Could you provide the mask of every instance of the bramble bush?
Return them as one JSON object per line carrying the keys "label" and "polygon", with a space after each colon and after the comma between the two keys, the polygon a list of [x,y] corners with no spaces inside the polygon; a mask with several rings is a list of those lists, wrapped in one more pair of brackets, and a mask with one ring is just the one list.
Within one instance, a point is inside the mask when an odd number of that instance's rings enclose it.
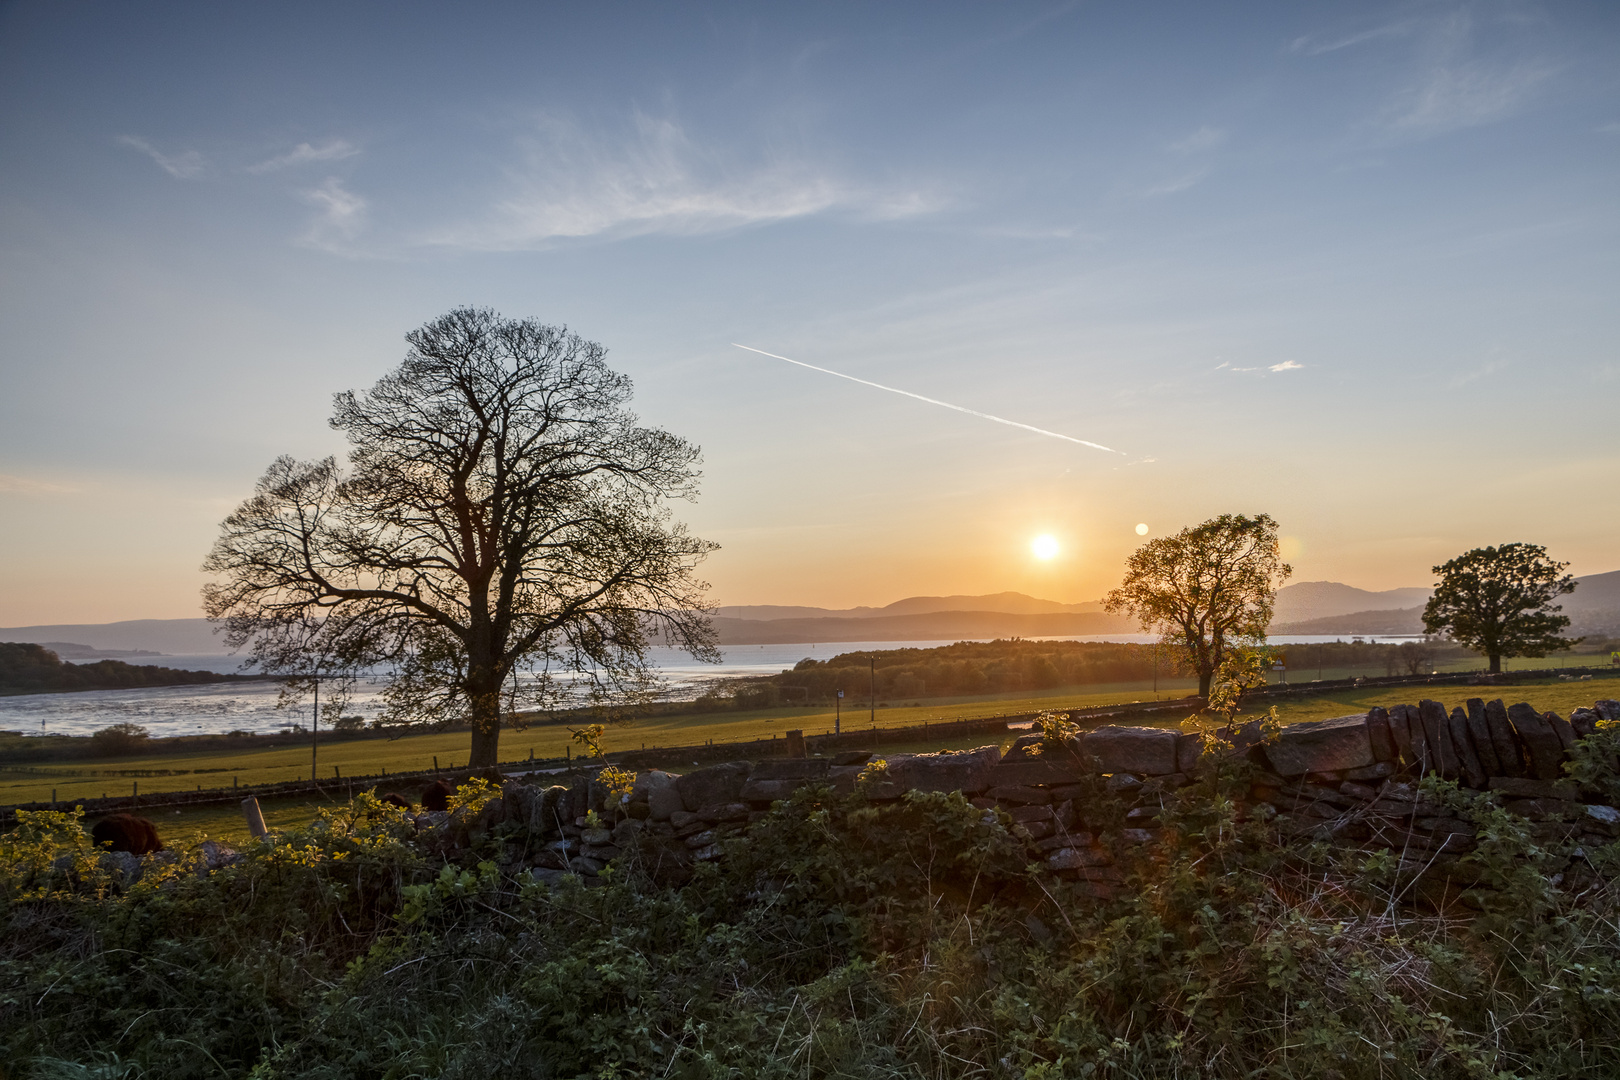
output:
{"label": "bramble bush", "polygon": [[[155,864],[132,886],[101,865],[74,814],[31,814],[0,840],[5,923],[0,929],[0,1051],[9,1077],[738,1077],[1212,1077],[1409,1078],[1608,1077],[1620,1072],[1620,938],[1615,885],[1620,845],[1582,852],[1587,872],[1559,877],[1572,845],[1503,810],[1493,798],[1429,780],[1424,796],[1475,824],[1480,842],[1449,874],[1468,889],[1441,897],[1422,870],[1433,858],[1284,836],[1269,815],[1245,809],[1249,766],[1239,759],[1210,768],[1166,801],[1155,841],[1123,844],[1124,808],[1098,783],[1085,812],[1126,881],[1117,899],[1099,900],[1032,863],[1005,812],[977,809],[960,795],[915,793],[887,802],[802,788],[677,887],[660,884],[647,852],[630,847],[591,889],[574,877],[539,885],[511,857],[525,839],[510,823],[455,861],[418,850],[403,815],[368,794],[300,829],[253,843],[234,866],[204,874],[193,857]],[[1574,765],[1590,784],[1614,783],[1609,737]]]}

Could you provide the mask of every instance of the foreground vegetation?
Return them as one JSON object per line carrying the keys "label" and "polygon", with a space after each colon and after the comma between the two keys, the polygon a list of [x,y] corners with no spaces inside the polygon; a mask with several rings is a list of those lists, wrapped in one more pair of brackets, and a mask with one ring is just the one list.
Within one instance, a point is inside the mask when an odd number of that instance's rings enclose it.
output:
{"label": "foreground vegetation", "polygon": [[[400,813],[368,796],[329,810],[315,824],[250,845],[235,866],[199,873],[200,851],[124,887],[93,853],[72,814],[35,814],[0,841],[0,1053],[13,1077],[630,1077],[1425,1077],[1601,1077],[1620,1071],[1620,843],[1585,852],[1592,874],[1567,886],[1542,870],[1571,853],[1486,797],[1429,781],[1429,795],[1452,805],[1480,830],[1480,846],[1463,860],[1478,891],[1414,889],[1410,868],[1391,854],[1285,840],[1263,815],[1240,812],[1247,764],[1210,770],[1170,805],[1157,841],[1122,863],[1131,884],[1113,901],[1029,866],[1008,821],[948,794],[914,794],[890,804],[802,789],[686,880],[670,879],[632,851],[589,890],[568,876],[546,887],[515,871],[525,833],[507,824],[450,862],[417,848]],[[1620,786],[1606,756],[1620,741],[1611,729],[1579,764],[1583,779],[1614,798]],[[1109,837],[1122,823],[1124,806],[1099,788],[1086,809]]]}

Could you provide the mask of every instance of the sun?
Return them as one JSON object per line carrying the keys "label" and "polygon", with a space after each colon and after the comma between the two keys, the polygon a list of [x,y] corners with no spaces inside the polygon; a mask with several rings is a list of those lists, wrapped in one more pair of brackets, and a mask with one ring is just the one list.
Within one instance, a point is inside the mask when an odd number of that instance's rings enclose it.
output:
{"label": "sun", "polygon": [[1031,542],[1031,551],[1037,559],[1044,561],[1054,558],[1059,552],[1060,548],[1057,539],[1049,534],[1043,534],[1034,538]]}

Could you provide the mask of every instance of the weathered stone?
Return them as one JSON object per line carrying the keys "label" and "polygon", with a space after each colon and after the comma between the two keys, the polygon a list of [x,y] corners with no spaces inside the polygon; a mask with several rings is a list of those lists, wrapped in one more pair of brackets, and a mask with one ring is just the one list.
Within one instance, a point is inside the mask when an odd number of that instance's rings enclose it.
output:
{"label": "weathered stone", "polygon": [[1193,783],[1193,778],[1185,773],[1179,772],[1153,777],[1143,782],[1142,789],[1145,794],[1161,794],[1167,791],[1172,791]]}
{"label": "weathered stone", "polygon": [[612,836],[611,830],[604,828],[588,828],[582,832],[580,839],[582,844],[589,846],[599,846],[611,842]]}
{"label": "weathered stone", "polygon": [[748,804],[741,802],[735,802],[707,808],[698,815],[703,821],[714,824],[746,821],[751,811]]}
{"label": "weathered stone", "polygon": [[832,759],[832,766],[837,767],[858,766],[866,764],[874,755],[872,751],[846,751],[836,754]]}
{"label": "weathered stone", "polygon": [[766,804],[791,798],[795,790],[812,782],[809,778],[760,779],[752,777],[742,787],[741,798],[749,803]]}
{"label": "weathered stone", "polygon": [[1584,807],[1585,814],[1594,822],[1602,826],[1604,831],[1610,835],[1620,832],[1620,810],[1605,805],[1589,804]]}
{"label": "weathered stone", "polygon": [[987,792],[988,797],[1002,803],[1025,805],[1048,804],[1052,801],[1050,792],[1040,789],[1016,785],[994,787]]}
{"label": "weathered stone", "polygon": [[1086,798],[1095,790],[1090,784],[1080,784],[1059,785],[1051,787],[1049,791],[1053,802],[1061,802]]}
{"label": "weathered stone", "polygon": [[605,863],[599,860],[582,856],[569,860],[569,868],[582,875],[597,876],[605,867]]}
{"label": "weathered stone", "polygon": [[685,810],[695,812],[709,806],[738,801],[751,769],[748,762],[731,762],[701,769],[681,775],[676,783]]}
{"label": "weathered stone", "polygon": [[1420,718],[1431,752],[1431,769],[1437,772],[1445,779],[1458,780],[1462,774],[1459,754],[1452,740],[1448,713],[1440,702],[1429,699],[1422,699],[1418,706]]}
{"label": "weathered stone", "polygon": [[785,734],[788,758],[803,759],[807,757],[806,747],[802,729],[788,730]]}
{"label": "weathered stone", "polygon": [[1506,709],[1501,699],[1495,699],[1485,705],[1485,717],[1501,774],[1510,777],[1523,777],[1529,775],[1524,763],[1524,756]]}
{"label": "weathered stone", "polygon": [[1475,751],[1485,775],[1491,777],[1503,774],[1486,718],[1484,701],[1478,697],[1468,699],[1466,703],[1468,730]]}
{"label": "weathered stone", "polygon": [[605,863],[610,861],[618,856],[620,850],[617,846],[610,844],[606,845],[592,845],[581,847],[581,857],[593,859]]}
{"label": "weathered stone", "polygon": [[1127,772],[1148,775],[1161,775],[1178,772],[1177,755],[1178,732],[1166,729],[1139,727],[1105,726],[1086,733],[1082,741],[1082,753],[1096,759],[1101,773]]}
{"label": "weathered stone", "polygon": [[1388,711],[1381,706],[1373,706],[1367,714],[1367,726],[1375,763],[1396,762],[1399,756],[1390,726]]}
{"label": "weathered stone", "polygon": [[1411,725],[1409,715],[1409,707],[1403,704],[1398,704],[1387,710],[1391,733],[1397,749],[1398,761],[1408,769],[1416,767],[1417,759],[1412,740]]}
{"label": "weathered stone", "polygon": [[1003,760],[1010,762],[1015,761],[1031,760],[1040,756],[1038,752],[1032,753],[1031,748],[1040,747],[1044,739],[1044,735],[1038,732],[1018,736],[1009,748]]}
{"label": "weathered stone", "polygon": [[1266,746],[1266,755],[1273,771],[1285,777],[1330,770],[1358,768],[1372,765],[1374,761],[1365,713],[1309,723],[1296,723],[1283,728],[1275,742]]}
{"label": "weathered stone", "polygon": [[690,856],[697,861],[713,861],[719,859],[723,854],[723,849],[718,843],[694,850]]}
{"label": "weathered stone", "polygon": [[684,825],[677,829],[675,835],[682,839],[706,831],[711,828],[710,823],[700,815],[692,815],[690,820]]}
{"label": "weathered stone", "polygon": [[1109,776],[1104,783],[1105,790],[1111,793],[1123,795],[1134,795],[1140,791],[1144,785],[1139,778],[1129,773],[1116,773]]}
{"label": "weathered stone", "polygon": [[1177,743],[1176,754],[1177,771],[1184,774],[1190,774],[1195,770],[1204,751],[1205,739],[1201,733],[1182,733]]}
{"label": "weathered stone", "polygon": [[946,751],[911,756],[901,763],[890,765],[890,777],[904,788],[929,792],[960,791],[970,795],[981,793],[992,786],[991,780],[1002,757],[998,746],[987,746],[965,751]]}
{"label": "weathered stone", "polygon": [[713,830],[709,829],[694,834],[685,838],[683,842],[688,849],[700,849],[715,843],[718,834]]}
{"label": "weathered stone", "polygon": [[1036,841],[1054,834],[1057,827],[1050,819],[1043,821],[1031,821],[1014,824],[1014,829],[1030,841]]}
{"label": "weathered stone", "polygon": [[682,829],[692,824],[703,820],[700,814],[683,811],[674,812],[669,819],[669,824],[678,829]]}
{"label": "weathered stone", "polygon": [[537,883],[548,885],[554,885],[568,873],[560,869],[537,867],[529,871],[531,879]]}
{"label": "weathered stone", "polygon": [[1577,708],[1571,713],[1570,722],[1573,730],[1578,738],[1584,738],[1596,732],[1596,724],[1599,718],[1596,713],[1589,709],[1583,708]]}
{"label": "weathered stone", "polygon": [[1070,754],[1060,752],[1055,754],[1044,754],[1037,758],[1002,763],[994,766],[989,770],[987,782],[990,787],[1072,784],[1086,773],[1081,763]]}
{"label": "weathered stone", "polygon": [[1584,806],[1559,799],[1534,798],[1508,800],[1503,804],[1505,810],[1533,819],[1548,819],[1561,820],[1568,814],[1576,812],[1584,813]]}
{"label": "weathered stone", "polygon": [[1593,709],[1602,719],[1609,721],[1620,721],[1620,701],[1612,699],[1601,699],[1595,702]]}
{"label": "weathered stone", "polygon": [[1393,760],[1383,760],[1362,768],[1345,770],[1343,775],[1345,780],[1359,782],[1382,779],[1394,774],[1397,766]]}
{"label": "weathered stone", "polygon": [[632,789],[632,800],[645,800],[649,809],[649,819],[657,821],[670,820],[673,814],[684,809],[684,801],[680,793],[678,784],[679,778],[674,774],[657,770],[651,770],[638,774]]}
{"label": "weathered stone", "polygon": [[1126,821],[1134,825],[1156,822],[1161,812],[1160,807],[1146,806],[1132,808],[1126,813]]}
{"label": "weathered stone", "polygon": [[1112,861],[1105,853],[1082,847],[1065,847],[1052,852],[1046,859],[1046,864],[1050,870],[1061,871],[1104,866]]}
{"label": "weathered stone", "polygon": [[[832,763],[825,759],[777,759],[753,763],[749,771],[749,780],[794,780],[808,782],[822,779],[826,776]],[[890,766],[902,757],[907,755],[889,755]],[[723,801],[737,801],[731,798]]]}
{"label": "weathered stone", "polygon": [[1487,776],[1473,743],[1467,713],[1460,707],[1454,707],[1449,718],[1449,724],[1452,741],[1458,752],[1462,777],[1467,786],[1477,789],[1484,787]]}
{"label": "weathered stone", "polygon": [[1542,780],[1555,780],[1562,777],[1563,746],[1552,726],[1540,713],[1527,703],[1518,703],[1508,708],[1508,718],[1530,757],[1532,775]]}
{"label": "weathered stone", "polygon": [[1044,852],[1052,852],[1065,847],[1089,847],[1093,841],[1093,835],[1088,832],[1074,832],[1061,830],[1052,835],[1041,839],[1035,843],[1036,850]]}
{"label": "weathered stone", "polygon": [[1007,811],[1012,820],[1017,823],[1024,823],[1043,820],[1048,821],[1053,820],[1053,809],[1048,805],[1033,804],[1013,807]]}
{"label": "weathered stone", "polygon": [[1544,714],[1544,718],[1552,728],[1559,740],[1563,750],[1566,755],[1573,750],[1575,743],[1575,734],[1572,725],[1554,712],[1548,712]]}
{"label": "weathered stone", "polygon": [[1131,844],[1141,844],[1151,842],[1159,836],[1158,830],[1145,828],[1124,828],[1119,835],[1122,843]]}
{"label": "weathered stone", "polygon": [[1500,793],[1506,798],[1559,799],[1570,801],[1579,801],[1581,797],[1577,783],[1570,781],[1552,781],[1530,778],[1493,777],[1489,783],[1489,790]]}
{"label": "weathered stone", "polygon": [[1366,802],[1370,802],[1378,798],[1379,793],[1377,789],[1351,781],[1347,780],[1341,783],[1338,790],[1342,794],[1351,798]]}

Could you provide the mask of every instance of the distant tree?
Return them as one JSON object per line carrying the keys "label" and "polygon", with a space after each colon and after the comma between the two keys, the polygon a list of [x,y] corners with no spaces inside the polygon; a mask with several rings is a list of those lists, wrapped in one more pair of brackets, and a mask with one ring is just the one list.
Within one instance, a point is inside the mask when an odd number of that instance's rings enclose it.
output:
{"label": "distant tree", "polygon": [[1399,662],[1405,667],[1408,674],[1415,676],[1431,670],[1435,657],[1435,650],[1429,641],[1408,641],[1401,643],[1398,647]]}
{"label": "distant tree", "polygon": [[1199,679],[1199,695],[1208,698],[1212,679],[1233,648],[1262,645],[1272,616],[1275,592],[1293,571],[1281,560],[1276,520],[1262,513],[1252,518],[1241,515],[1224,515],[1143,545],[1130,557],[1125,581],[1103,599],[1106,611],[1133,615],[1146,631],[1161,633],[1164,644],[1174,648]]}
{"label": "distant tree", "polygon": [[708,661],[719,659],[694,565],[715,547],[671,520],[665,501],[696,495],[698,449],[668,432],[642,427],[627,407],[631,382],[606,366],[602,346],[531,320],[507,320],[488,310],[457,309],[409,334],[406,360],[365,394],[338,394],[331,424],[352,443],[347,471],[331,459],[304,463],[283,456],[268,469],[252,497],[227,518],[204,568],[218,578],[203,591],[206,614],[222,624],[231,647],[250,647],[252,664],[266,672],[352,674],[374,664],[390,664],[395,674],[384,692],[385,720],[396,723],[472,723],[471,768],[496,764],[503,696],[512,708],[550,708],[561,702],[623,702],[654,685],[645,650],[658,637]]}
{"label": "distant tree", "polygon": [[91,735],[92,752],[97,756],[126,756],[136,754],[148,747],[150,732],[143,726],[127,722],[106,726]]}
{"label": "distant tree", "polygon": [[1432,569],[1440,578],[1422,616],[1428,633],[1441,633],[1488,658],[1490,672],[1500,672],[1502,657],[1545,657],[1549,651],[1570,649],[1582,639],[1563,638],[1557,633],[1571,623],[1551,601],[1576,589],[1576,579],[1563,573],[1569,564],[1550,559],[1541,545],[1516,543],[1474,549]]}

